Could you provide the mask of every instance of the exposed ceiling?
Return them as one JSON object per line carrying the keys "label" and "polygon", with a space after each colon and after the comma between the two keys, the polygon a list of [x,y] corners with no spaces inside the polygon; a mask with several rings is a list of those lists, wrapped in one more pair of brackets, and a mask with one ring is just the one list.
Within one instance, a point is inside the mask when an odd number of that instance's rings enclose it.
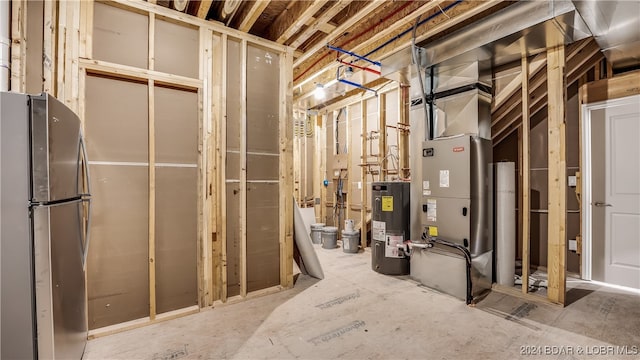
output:
{"label": "exposed ceiling", "polygon": [[[387,58],[407,48],[414,38],[419,43],[435,41],[470,24],[508,7],[518,1],[434,0],[429,1],[379,0],[264,0],[252,1],[230,0],[156,0],[157,4],[175,9],[187,2],[183,12],[209,20],[221,22],[230,27],[295,48],[293,76],[294,80],[294,100],[300,108],[311,108],[326,105],[363,90],[340,80],[346,80],[346,66],[336,60],[347,62],[354,71],[348,81],[370,88],[383,86],[388,80],[377,75],[371,71],[361,71],[358,67],[365,67],[375,71],[381,68],[349,55],[329,49],[327,45],[343,49],[375,61]],[[638,1],[615,1],[575,0],[576,6],[598,42],[614,65],[627,66],[638,63],[638,51],[629,51],[640,48],[639,14],[637,10],[640,6]],[[330,91],[325,100],[315,100],[313,95],[317,85],[321,85]],[[550,1],[548,6],[553,7],[557,3],[569,1]]]}

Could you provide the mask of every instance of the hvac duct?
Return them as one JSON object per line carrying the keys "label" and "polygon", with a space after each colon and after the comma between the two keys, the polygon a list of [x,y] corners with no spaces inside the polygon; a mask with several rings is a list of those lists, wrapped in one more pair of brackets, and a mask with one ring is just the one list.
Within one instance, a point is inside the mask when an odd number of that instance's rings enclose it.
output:
{"label": "hvac duct", "polygon": [[10,55],[9,57],[11,39],[10,38],[10,15],[11,1],[0,1],[0,91],[9,91],[10,67]]}

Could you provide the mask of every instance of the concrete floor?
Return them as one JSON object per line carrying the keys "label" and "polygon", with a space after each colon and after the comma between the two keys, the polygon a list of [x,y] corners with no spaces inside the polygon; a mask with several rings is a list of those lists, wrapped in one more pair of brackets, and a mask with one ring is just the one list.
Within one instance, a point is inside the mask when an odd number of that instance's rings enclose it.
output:
{"label": "concrete floor", "polygon": [[324,269],[325,279],[321,281],[301,275],[293,289],[231,305],[226,305],[181,318],[93,340],[88,343],[84,358],[89,359],[279,359],[288,358],[321,359],[509,359],[534,356],[554,359],[607,358],[640,359],[640,295],[573,280],[568,281],[568,306],[564,308],[524,300],[495,292],[490,294],[475,307],[469,307],[459,300],[423,287],[406,277],[398,278],[377,274],[370,269],[370,253],[346,254],[339,249],[331,250],[316,248]]}

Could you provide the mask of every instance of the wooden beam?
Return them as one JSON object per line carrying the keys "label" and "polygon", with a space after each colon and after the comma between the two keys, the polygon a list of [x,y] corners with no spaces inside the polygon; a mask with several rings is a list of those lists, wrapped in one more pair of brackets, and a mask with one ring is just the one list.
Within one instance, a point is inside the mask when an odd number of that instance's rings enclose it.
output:
{"label": "wooden beam", "polygon": [[57,61],[56,50],[57,24],[56,20],[57,16],[57,2],[47,1],[44,4],[44,12],[43,57],[43,91],[52,94],[53,96],[57,96],[56,87],[56,73]]}
{"label": "wooden beam", "polygon": [[280,73],[280,86],[279,90],[280,98],[279,114],[280,118],[279,125],[279,145],[280,149],[279,170],[279,207],[281,215],[279,217],[280,261],[280,285],[285,288],[293,288],[293,203],[291,195],[293,190],[292,145],[292,116],[293,110],[292,77],[293,49],[289,48],[287,52],[281,54],[279,67]]}
{"label": "wooden beam", "polygon": [[221,224],[219,224],[221,203],[219,195],[225,191],[224,184],[220,182],[220,165],[222,160],[220,149],[220,120],[223,116],[222,109],[222,63],[224,62],[222,44],[222,36],[217,34],[212,37],[212,59],[216,59],[209,68],[208,81],[210,85],[210,124],[209,128],[212,133],[211,140],[209,144],[211,148],[211,156],[209,161],[211,168],[209,202],[211,213],[212,257],[212,280],[211,278],[212,300],[214,301],[222,299],[222,244],[224,240],[220,235]]}
{"label": "wooden beam", "polygon": [[520,169],[521,197],[520,202],[521,206],[520,210],[521,236],[523,242],[522,251],[522,291],[524,294],[528,293],[530,260],[530,157],[530,129],[529,106],[529,63],[527,57],[523,56],[521,62],[521,68],[522,118],[520,150],[521,156]]}
{"label": "wooden beam", "polygon": [[[351,125],[356,114],[351,111],[352,105],[346,107],[346,124],[345,124],[347,148],[346,158],[347,162],[346,167],[347,167],[346,186],[346,193],[347,191],[346,201],[344,201],[345,210],[344,211],[344,220],[351,218],[351,207],[353,194],[352,189],[352,184],[355,177],[354,176],[352,160],[352,152],[354,150]],[[337,224],[338,229],[341,229],[341,224]],[[338,237],[340,238],[341,234],[339,232]]]}
{"label": "wooden beam", "polygon": [[168,74],[152,70],[146,70],[124,65],[121,65],[99,60],[80,59],[79,63],[81,67],[87,69],[88,73],[100,74],[104,74],[127,79],[137,80],[141,80],[145,81],[151,79],[158,83],[169,85],[184,89],[195,90],[203,86],[203,81],[199,79],[195,79],[171,74]]}
{"label": "wooden beam", "polygon": [[197,229],[198,236],[197,257],[198,291],[198,303],[200,307],[211,306],[213,302],[212,276],[213,272],[212,261],[212,242],[210,228],[210,190],[209,181],[211,173],[210,160],[210,129],[208,120],[211,116],[210,95],[212,79],[210,74],[213,68],[212,55],[212,32],[206,29],[200,28],[199,33],[199,51],[201,55],[199,77],[206,80],[203,87],[198,93],[199,116],[198,123],[199,127],[198,136],[198,189],[197,206],[198,210]]}
{"label": "wooden beam", "polygon": [[399,135],[398,140],[398,153],[399,158],[398,165],[398,174],[401,180],[407,179],[410,175],[409,168],[410,167],[409,162],[409,113],[410,102],[409,87],[408,85],[401,85],[398,94],[399,118],[397,131]]}
{"label": "wooden beam", "polygon": [[116,0],[110,0],[105,2],[104,0],[94,0],[104,2],[110,6],[114,6],[132,11],[141,13],[150,12],[163,17],[168,20],[193,26],[202,27],[212,30],[217,33],[230,35],[236,38],[243,39],[275,51],[280,52],[287,51],[287,47],[281,44],[276,43],[226,26],[220,22],[210,21],[202,19],[164,7],[152,4],[146,1]]}
{"label": "wooden beam", "polygon": [[10,90],[17,92],[25,92],[26,88],[26,52],[27,42],[26,38],[27,20],[27,4],[25,0],[15,0],[11,2],[11,17],[12,21],[11,28],[11,69]]}
{"label": "wooden beam", "polygon": [[386,141],[387,128],[386,123],[386,94],[380,94],[378,97],[378,132],[379,137],[378,142],[379,149],[378,150],[380,165],[380,181],[386,181],[387,171],[387,163],[384,159],[386,155],[387,142]]}
{"label": "wooden beam", "polygon": [[324,176],[322,172],[322,153],[321,128],[322,124],[321,115],[317,114],[313,116],[314,120],[312,125],[313,127],[313,136],[314,150],[312,167],[313,173],[312,185],[315,220],[316,224],[322,222],[321,217],[321,188],[323,187],[322,182]]}
{"label": "wooden beam", "polygon": [[276,19],[273,24],[269,27],[267,38],[272,40],[282,45],[297,32],[305,23],[312,16],[326,3],[320,0],[310,0],[308,1],[295,1],[290,8],[285,9]]}
{"label": "wooden beam", "polygon": [[550,301],[560,304],[565,304],[566,280],[566,144],[565,130],[566,114],[565,110],[566,102],[565,51],[564,45],[547,50],[548,117],[548,250],[547,266],[548,270],[548,297]]}
{"label": "wooden beam", "polygon": [[241,88],[240,111],[240,123],[239,127],[240,139],[240,181],[239,185],[240,189],[239,193],[240,195],[240,216],[239,220],[240,232],[240,268],[239,272],[240,282],[240,297],[246,297],[247,293],[247,152],[247,72],[248,68],[247,59],[247,41],[242,39],[240,47],[241,69],[240,84]]}
{"label": "wooden beam", "polygon": [[[499,2],[495,0],[491,0],[484,2],[464,2],[447,12],[449,17],[437,17],[425,23],[418,28],[416,41],[419,42],[454,27],[467,20],[485,12],[496,6],[501,6]],[[315,88],[315,83],[323,83],[325,87],[335,85],[335,68],[340,65],[335,61],[331,61],[327,60],[325,65],[318,70],[302,78],[298,79],[294,85],[298,90],[296,94],[295,100],[298,101],[311,97]],[[412,42],[412,38],[408,33],[405,36],[392,42],[369,57],[372,59],[377,60],[395,53],[400,50],[411,46]],[[376,42],[367,41],[348,50],[358,53],[366,53],[383,42],[398,35],[397,34],[385,32],[387,37],[379,38],[375,36]],[[295,62],[301,64],[301,59],[307,59],[304,55]],[[309,53],[312,49],[305,51],[305,55]],[[400,28],[395,31],[400,33]]]}
{"label": "wooden beam", "polygon": [[227,253],[227,229],[226,184],[226,155],[227,151],[226,140],[227,131],[226,126],[227,106],[227,85],[228,79],[227,75],[228,61],[228,38],[226,34],[222,34],[220,50],[221,52],[221,68],[219,105],[217,116],[217,129],[216,140],[217,145],[216,149],[217,155],[216,159],[217,163],[217,181],[219,190],[217,209],[218,215],[217,238],[220,244],[221,279],[218,287],[221,301],[226,302],[228,295]]}
{"label": "wooden beam", "polygon": [[361,190],[360,194],[361,198],[360,235],[360,244],[363,250],[366,249],[367,243],[367,228],[366,224],[367,220],[367,178],[368,168],[365,164],[368,162],[367,145],[367,100],[361,100],[361,129],[360,133],[361,139],[361,155],[360,159],[361,179]]}
{"label": "wooden beam", "polygon": [[585,84],[583,87],[581,102],[583,104],[596,102],[640,94],[640,70],[636,70],[606,79],[600,80]]}
{"label": "wooden beam", "polygon": [[237,29],[244,32],[247,32],[251,29],[262,13],[267,7],[270,4],[271,0],[257,0],[244,7],[245,9],[240,10],[243,11],[238,14],[238,18],[242,19]]}
{"label": "wooden beam", "polygon": [[320,30],[336,15],[352,2],[354,0],[339,0],[334,2],[332,7],[327,10],[319,16],[313,20],[310,24],[307,23],[308,26],[298,35],[294,41],[290,43],[290,46],[297,48],[301,45],[307,40],[315,33]]}
{"label": "wooden beam", "polygon": [[[330,118],[329,114],[322,114],[321,117],[320,140],[316,151],[320,153],[321,158],[320,165],[320,172],[322,180],[328,179],[327,174],[327,169],[326,162],[328,154],[327,143],[327,124]],[[323,183],[321,187],[320,202],[320,223],[326,223],[326,210],[327,192],[327,188]]]}
{"label": "wooden beam", "polygon": [[148,155],[149,165],[148,169],[149,185],[148,204],[149,208],[148,241],[148,260],[149,282],[149,317],[152,322],[156,316],[156,293],[155,240],[155,149],[155,123],[154,80],[149,79],[148,82],[148,147],[149,154]]}
{"label": "wooden beam", "polygon": [[200,1],[196,14],[197,17],[201,19],[206,19],[206,17],[212,5],[213,1],[214,0],[200,0]]}
{"label": "wooden beam", "polygon": [[327,43],[330,43],[337,38],[343,35],[345,31],[361,21],[373,11],[385,2],[378,0],[374,0],[351,17],[334,29],[331,33],[319,40],[314,46],[309,49],[300,57],[294,62],[293,66],[297,67],[313,56],[320,50],[325,47]]}

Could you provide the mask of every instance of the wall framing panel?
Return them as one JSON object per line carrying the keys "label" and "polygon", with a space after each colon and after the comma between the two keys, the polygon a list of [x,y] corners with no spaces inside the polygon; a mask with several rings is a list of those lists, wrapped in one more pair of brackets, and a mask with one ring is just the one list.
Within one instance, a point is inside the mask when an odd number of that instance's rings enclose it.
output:
{"label": "wall framing panel", "polygon": [[[136,271],[142,282],[135,287],[141,290],[140,309],[113,317],[115,306],[100,313],[95,312],[100,305],[94,302],[90,312],[95,315],[90,338],[194,312],[193,304],[205,307],[229,299],[228,289],[229,265],[227,235],[237,230],[245,240],[254,236],[247,227],[247,203],[252,187],[277,186],[276,199],[280,216],[266,224],[274,234],[270,251],[276,256],[267,282],[246,281],[255,265],[246,254],[248,243],[238,253],[240,298],[291,287],[293,266],[292,203],[285,201],[292,188],[292,133],[288,123],[292,117],[292,49],[207,21],[141,1],[109,1],[47,2],[27,16],[27,1],[13,1],[13,33],[12,66],[12,90],[24,90],[26,78],[26,19],[30,18],[31,25],[43,30],[42,44],[31,45],[42,49],[44,56],[41,86],[79,113],[89,137],[99,134],[109,136],[115,129],[118,136],[112,137],[112,145],[90,147],[92,168],[110,170],[116,175],[136,170],[145,176],[140,178],[147,190],[139,194],[145,201],[137,216],[131,217],[145,230],[134,234],[144,245],[144,262],[132,262],[145,268]],[[245,181],[227,182],[227,126],[234,127],[227,117],[227,86],[239,80],[228,77],[227,40],[229,36],[243,44],[245,60],[247,48],[256,47],[270,52],[279,69],[274,99],[274,149],[269,155],[254,154],[250,140],[245,139],[244,151],[237,150],[239,171]],[[130,116],[95,121],[95,97],[101,90],[95,90],[94,81],[119,83],[145,87],[143,101],[145,112],[135,116],[146,123],[140,141],[130,142],[124,132],[118,132],[112,121],[124,121],[125,127],[130,125]],[[169,145],[160,141],[156,122],[164,112],[157,108],[169,104],[157,93],[168,90],[192,94],[192,115],[189,131],[196,134],[195,144],[189,158],[162,158],[164,150],[174,155],[182,140],[171,138]],[[165,251],[181,253],[166,236],[175,238],[176,234],[163,228],[166,218],[181,224],[189,222],[191,244],[188,249],[190,290],[176,289],[184,298],[172,296],[163,278],[169,273],[168,283],[189,283],[183,279],[170,279],[177,274],[162,265]],[[179,206],[193,209],[194,216],[166,213],[164,203],[179,203],[168,188],[181,186],[191,184],[179,200],[192,199]],[[168,36],[184,47],[183,52],[192,60],[183,67],[173,61],[171,52],[164,51],[162,39]],[[238,210],[245,215],[239,224],[229,224],[226,204],[234,192],[244,187],[243,200],[237,201]],[[269,167],[278,169],[272,174],[261,175],[264,156],[276,157]],[[245,99],[240,105],[242,116],[247,119],[247,103]],[[242,64],[245,81],[240,80],[246,92],[246,61]],[[115,24],[121,28],[119,32],[103,32]],[[246,125],[238,130],[239,137],[246,137]],[[169,132],[182,132],[179,125]],[[177,31],[162,32],[166,27]],[[100,184],[95,184],[96,191],[100,192]],[[140,151],[128,151],[138,146]]]}

